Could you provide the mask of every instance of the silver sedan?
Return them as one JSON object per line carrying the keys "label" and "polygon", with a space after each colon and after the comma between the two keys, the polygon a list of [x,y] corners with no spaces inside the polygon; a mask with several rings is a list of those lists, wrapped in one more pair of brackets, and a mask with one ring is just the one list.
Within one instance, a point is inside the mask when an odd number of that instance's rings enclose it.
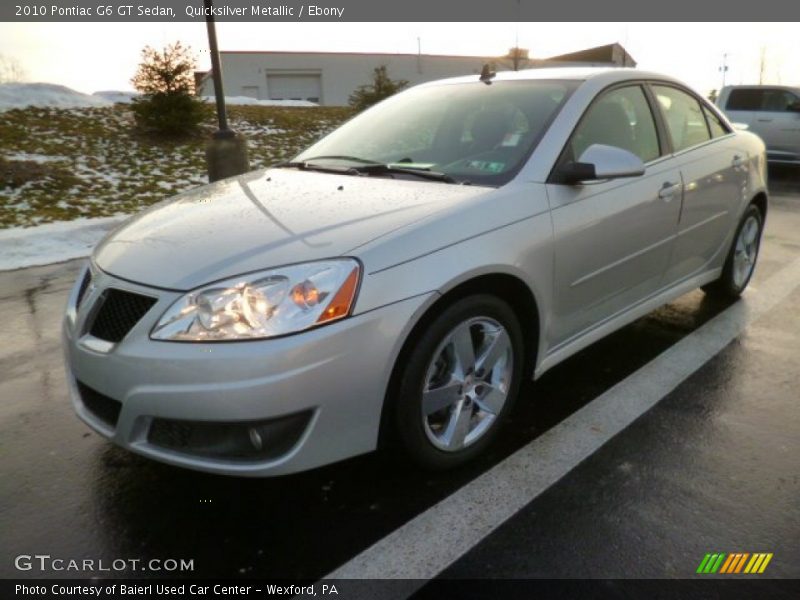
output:
{"label": "silver sedan", "polygon": [[364,112],[285,164],[216,183],[168,200],[130,220],[100,243],[69,297],[63,328],[68,380],[76,413],[92,428],[128,450],[174,465],[231,475],[264,476],[296,472],[388,446],[398,448],[427,468],[451,468],[479,455],[496,436],[515,401],[523,378],[534,378],[596,340],[694,288],[732,299],[742,293],[753,273],[767,209],[765,147],[755,135],[735,130],[715,107],[673,78],[635,70],[566,68],[485,74],[424,84],[397,95]]}

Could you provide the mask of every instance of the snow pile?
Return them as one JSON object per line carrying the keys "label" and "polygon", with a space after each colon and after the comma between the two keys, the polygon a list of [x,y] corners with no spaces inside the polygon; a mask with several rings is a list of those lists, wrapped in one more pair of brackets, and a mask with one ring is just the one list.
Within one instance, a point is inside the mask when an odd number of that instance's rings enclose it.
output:
{"label": "snow pile", "polygon": [[[226,96],[225,99],[226,104],[233,105],[277,106],[304,107],[311,107],[318,106],[318,104],[304,100],[260,100],[255,98],[242,96]],[[215,96],[202,96],[203,100],[211,103],[215,103]]]}
{"label": "snow pile", "polygon": [[107,233],[125,220],[128,216],[116,216],[88,219],[77,219],[72,221],[52,223],[29,228],[13,228],[0,230],[0,271],[61,262],[90,255],[94,247]]}
{"label": "snow pile", "polygon": [[113,103],[103,98],[85,94],[60,85],[44,83],[1,83],[0,88],[0,111],[8,110],[16,108],[35,107],[74,108],[97,107],[108,106]]}
{"label": "snow pile", "polygon": [[139,96],[138,92],[127,91],[107,90],[105,91],[97,91],[92,94],[93,97],[97,97],[115,103],[130,103],[135,98]]}

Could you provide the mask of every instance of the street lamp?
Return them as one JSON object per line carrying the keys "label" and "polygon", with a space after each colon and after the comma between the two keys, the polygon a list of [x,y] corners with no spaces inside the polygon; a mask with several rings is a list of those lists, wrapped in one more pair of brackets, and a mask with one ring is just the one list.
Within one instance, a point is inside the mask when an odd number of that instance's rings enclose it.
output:
{"label": "street lamp", "polygon": [[228,125],[223,86],[221,64],[218,49],[212,0],[204,0],[204,8],[212,67],[212,76],[214,88],[218,123],[218,130],[214,132],[206,148],[206,155],[208,175],[210,182],[244,173],[250,170],[245,137],[230,129]]}
{"label": "street lamp", "polygon": [[722,64],[719,68],[719,70],[722,74],[722,87],[725,87],[726,79],[726,75],[729,68],[727,64],[727,53],[723,53],[723,60]]}

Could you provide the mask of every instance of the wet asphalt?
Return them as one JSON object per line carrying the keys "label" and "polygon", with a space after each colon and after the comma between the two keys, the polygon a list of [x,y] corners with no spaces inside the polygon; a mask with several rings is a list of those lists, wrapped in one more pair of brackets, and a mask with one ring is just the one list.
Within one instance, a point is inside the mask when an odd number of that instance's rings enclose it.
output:
{"label": "wet asphalt", "polygon": [[[68,402],[60,346],[60,322],[65,300],[83,261],[0,273],[0,318],[3,322],[0,371],[0,577],[80,577],[80,573],[15,571],[12,560],[19,554],[43,554],[71,558],[194,558],[194,577],[319,578],[454,491],[577,410],[726,308],[696,291],[626,327],[556,367],[537,382],[526,384],[506,435],[476,464],[444,475],[421,472],[388,455],[372,454],[303,474],[263,480],[243,480],[193,472],[155,463],[114,447],[77,420]],[[800,411],[800,299],[795,295],[762,319],[659,404],[444,572],[443,577],[682,577],[691,575],[705,552],[731,551],[775,552],[771,576],[800,577]],[[773,200],[754,287],[800,255],[800,174],[779,172],[773,183]],[[163,574],[120,571],[114,575],[144,577]]]}

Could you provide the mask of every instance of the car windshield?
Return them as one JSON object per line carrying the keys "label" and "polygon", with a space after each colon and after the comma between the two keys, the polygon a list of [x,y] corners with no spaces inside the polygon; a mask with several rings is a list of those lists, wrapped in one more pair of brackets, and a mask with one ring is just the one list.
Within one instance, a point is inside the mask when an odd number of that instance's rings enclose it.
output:
{"label": "car windshield", "polygon": [[479,82],[474,82],[417,87],[397,95],[357,116],[297,156],[290,164],[344,169],[356,173],[413,175],[416,171],[442,181],[498,186],[510,181],[522,167],[562,105],[579,82],[544,80]]}

